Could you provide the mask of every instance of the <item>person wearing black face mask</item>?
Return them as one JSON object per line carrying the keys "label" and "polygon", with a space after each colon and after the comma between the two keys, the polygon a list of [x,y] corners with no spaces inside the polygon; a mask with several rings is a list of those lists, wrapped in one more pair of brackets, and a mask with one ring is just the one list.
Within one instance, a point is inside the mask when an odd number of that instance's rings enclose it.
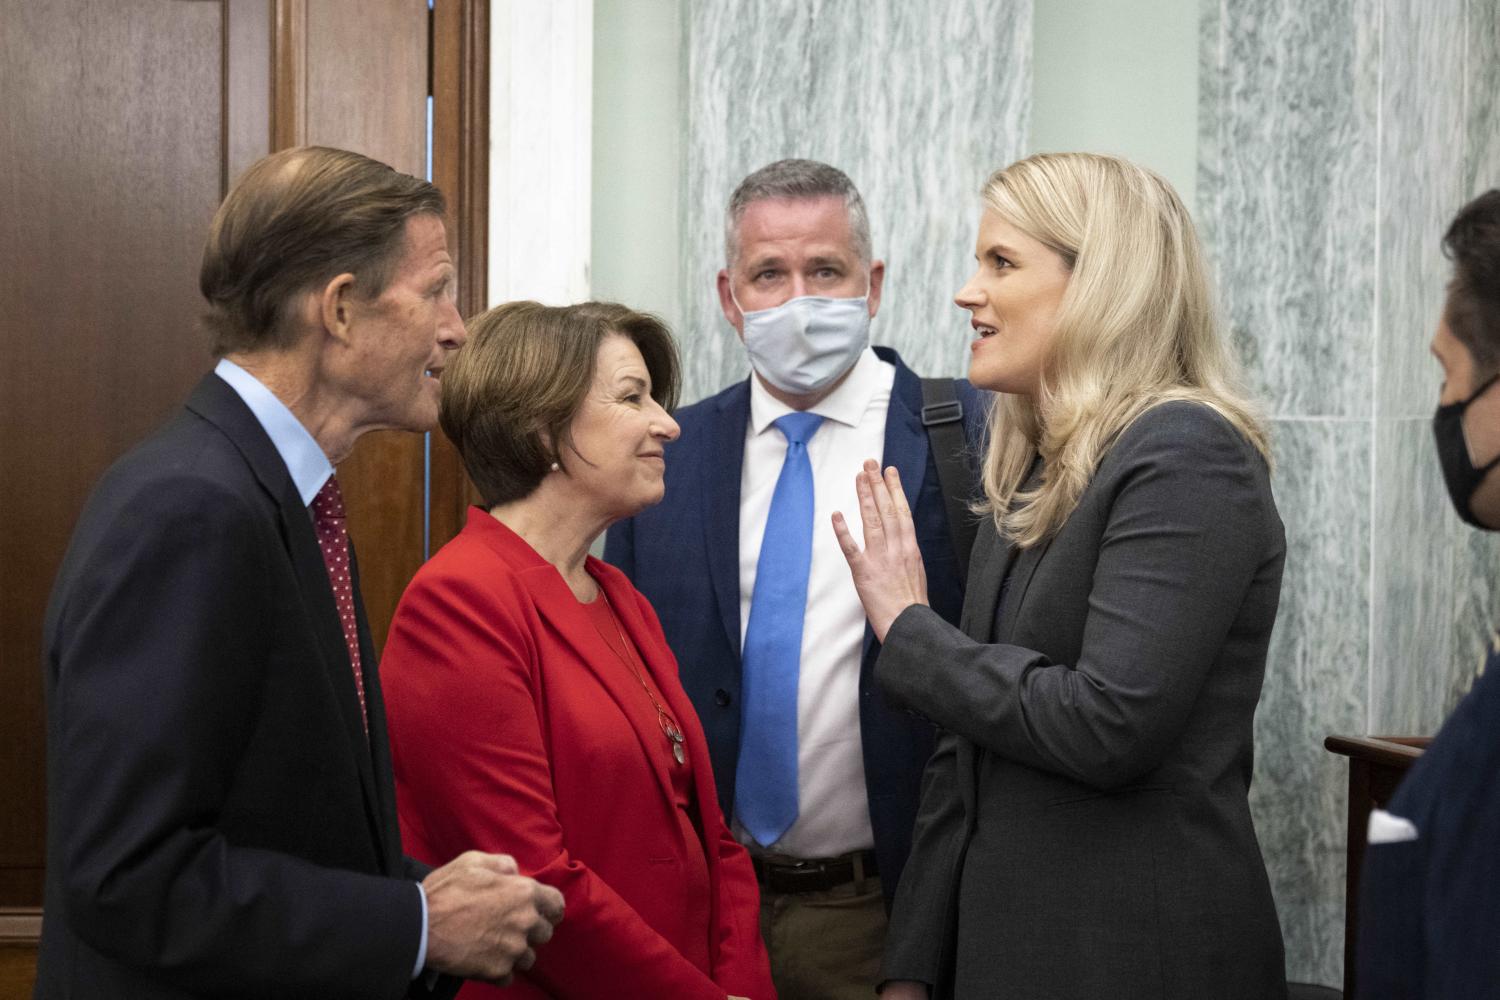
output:
{"label": "person wearing black face mask", "polygon": [[[1357,989],[1360,998],[1500,999],[1500,633],[1494,634],[1479,678],[1386,806],[1372,814],[1362,877]],[[1439,461],[1454,509],[1465,522],[1484,530],[1500,530],[1500,307],[1500,188],[1479,196],[1459,213],[1444,239],[1444,249],[1454,262],[1454,274],[1432,348],[1444,371],[1444,384],[1433,424]]]}

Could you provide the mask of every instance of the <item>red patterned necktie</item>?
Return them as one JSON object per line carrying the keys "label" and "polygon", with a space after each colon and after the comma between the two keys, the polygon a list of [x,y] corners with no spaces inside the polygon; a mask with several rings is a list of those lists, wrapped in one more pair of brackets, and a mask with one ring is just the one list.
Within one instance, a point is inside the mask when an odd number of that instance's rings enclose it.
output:
{"label": "red patterned necktie", "polygon": [[336,476],[330,476],[313,500],[311,507],[316,531],[326,569],[328,573],[351,663],[363,722],[368,736],[368,719],[362,674],[358,632],[352,590],[352,580],[349,565],[349,550],[345,508]]}

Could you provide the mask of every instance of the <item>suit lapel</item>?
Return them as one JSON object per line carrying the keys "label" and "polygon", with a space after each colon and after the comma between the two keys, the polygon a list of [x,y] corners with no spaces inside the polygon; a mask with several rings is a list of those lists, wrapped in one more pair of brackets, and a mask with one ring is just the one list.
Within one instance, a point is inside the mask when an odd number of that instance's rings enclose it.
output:
{"label": "suit lapel", "polygon": [[[256,418],[234,390],[215,374],[206,375],[188,401],[187,407],[217,426],[238,449],[264,489],[276,504],[280,530],[298,585],[309,628],[314,634],[318,659],[330,685],[330,697],[337,705],[352,763],[359,775],[372,836],[383,858],[387,852],[369,744],[364,729],[351,666],[328,574],[322,558],[309,511],[303,505],[282,458]],[[356,581],[356,608],[363,631],[363,607],[358,598]]]}
{"label": "suit lapel", "polygon": [[1014,558],[1011,570],[1012,580],[1006,592],[1005,605],[1003,611],[1004,642],[1012,641],[1019,623],[1018,612],[1035,571],[1050,545],[1050,537],[1018,553]]}
{"label": "suit lapel", "polygon": [[[362,600],[356,600],[355,608],[369,727],[367,754],[357,755],[367,759],[371,766],[371,782],[365,788],[373,798],[375,812],[378,818],[375,832],[383,852],[387,874],[399,874],[401,865],[400,835],[394,792],[394,780],[387,725],[379,676],[378,661]],[[349,555],[352,581],[355,593],[359,595],[359,572],[351,538]]]}
{"label": "suit lapel", "polygon": [[[588,670],[615,703],[635,733],[667,805],[672,806],[671,778],[666,766],[670,752],[667,739],[654,720],[649,733],[637,725],[639,703],[648,697],[638,680],[605,641],[562,577],[553,566],[543,564],[526,570],[518,576],[531,594],[539,614],[551,627],[557,639],[572,649],[576,659]],[[641,642],[639,636],[641,625],[630,628],[627,606],[634,602],[626,593],[606,592],[628,638],[633,639],[642,660],[646,662],[650,644]]]}
{"label": "suit lapel", "polygon": [[1002,541],[991,520],[981,523],[972,559],[972,566],[960,620],[960,629],[971,638],[982,643],[988,643],[1002,583],[1015,557],[1015,547]]}
{"label": "suit lapel", "polygon": [[704,538],[710,579],[729,646],[737,656],[741,647],[739,542],[740,522],[741,474],[749,414],[749,384],[747,380],[723,396],[707,428],[702,446],[712,460],[700,463],[706,473],[701,478]]}
{"label": "suit lapel", "polygon": [[[884,347],[875,347],[874,351],[881,360],[894,365],[896,372],[888,405],[882,448],[881,465],[896,467],[909,505],[915,506],[921,493],[928,463],[928,438],[920,417],[922,402],[920,378],[904,364],[894,350]],[[875,638],[873,630],[866,624],[862,653],[862,687],[873,683]]]}
{"label": "suit lapel", "polygon": [[[1003,583],[1009,573],[1013,576],[1006,590],[1003,623],[1006,642],[1014,635],[1017,626],[1016,615],[1034,572],[1050,544],[1050,539],[1023,551],[1001,537],[988,517],[979,526],[959,628],[974,641],[987,644],[996,641],[992,635]],[[978,778],[978,751],[971,741],[961,738],[957,741],[956,762],[961,794],[969,816],[975,816]],[[1028,487],[1039,473],[1040,464],[1035,462],[1027,478]]]}
{"label": "suit lapel", "polygon": [[[1008,643],[1014,636],[1019,623],[1018,612],[1035,571],[1050,546],[1051,536],[1018,553],[1011,545],[1013,565],[1007,568],[1012,577],[1006,591],[1003,613],[1004,641]],[[1033,462],[1024,484],[1025,489],[1034,489],[1045,471],[1039,455]]]}
{"label": "suit lapel", "polygon": [[[991,522],[981,524],[971,563],[971,569],[959,628],[975,642],[989,643],[1002,582],[1015,558],[1015,547],[1001,539]],[[956,742],[955,764],[961,798],[968,816],[976,815],[977,775],[977,750],[969,739],[959,738]]]}
{"label": "suit lapel", "polygon": [[[373,838],[383,848],[380,798],[377,793],[370,752],[370,741],[365,732],[351,665],[329,579],[309,513],[301,504],[299,497],[292,488],[282,501],[280,512],[283,530],[311,627],[316,636],[321,663],[338,707],[347,746],[359,776]],[[362,621],[363,610],[356,583],[356,611]],[[367,703],[373,695],[367,691]]]}
{"label": "suit lapel", "polygon": [[915,504],[922,491],[928,464],[929,440],[921,419],[922,399],[920,378],[902,363],[893,352],[884,352],[890,355],[883,359],[895,363],[896,373],[887,413],[882,462],[884,466],[895,466],[899,473],[903,490],[910,504]]}

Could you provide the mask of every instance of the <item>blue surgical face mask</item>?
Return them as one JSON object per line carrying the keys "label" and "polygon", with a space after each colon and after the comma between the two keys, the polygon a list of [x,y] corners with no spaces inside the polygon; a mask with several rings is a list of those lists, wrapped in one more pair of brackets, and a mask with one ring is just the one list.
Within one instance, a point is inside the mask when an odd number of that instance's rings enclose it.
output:
{"label": "blue surgical face mask", "polygon": [[[751,365],[766,382],[787,393],[802,395],[818,391],[837,380],[852,367],[869,343],[869,314],[867,297],[847,298],[800,296],[772,308],[747,312],[742,309],[744,340]],[[739,306],[730,289],[731,299]]]}

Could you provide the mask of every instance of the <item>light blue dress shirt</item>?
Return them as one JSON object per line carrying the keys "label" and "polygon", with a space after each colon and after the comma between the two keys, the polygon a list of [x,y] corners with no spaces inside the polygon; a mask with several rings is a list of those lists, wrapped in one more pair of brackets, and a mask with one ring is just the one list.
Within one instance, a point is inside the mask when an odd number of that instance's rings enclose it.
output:
{"label": "light blue dress shirt", "polygon": [[[264,429],[287,468],[304,506],[310,506],[317,493],[334,473],[331,463],[311,434],[288,408],[264,385],[247,371],[228,359],[221,359],[213,371],[237,393]],[[416,883],[422,907],[422,927],[413,980],[420,975],[424,965],[428,942],[428,910],[425,892],[420,883]]]}

